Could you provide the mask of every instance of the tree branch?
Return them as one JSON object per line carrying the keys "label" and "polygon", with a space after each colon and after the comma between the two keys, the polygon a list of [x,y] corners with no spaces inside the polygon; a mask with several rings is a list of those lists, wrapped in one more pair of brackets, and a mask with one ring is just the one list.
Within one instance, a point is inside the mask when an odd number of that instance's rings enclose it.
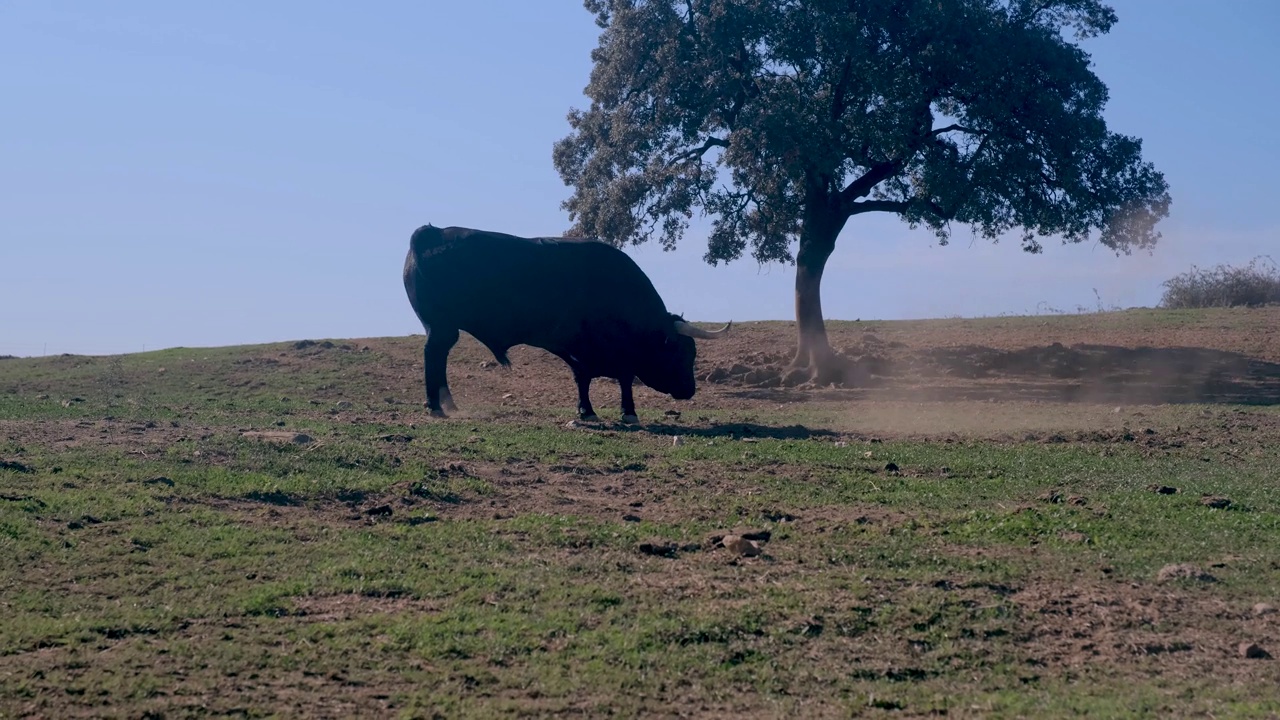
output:
{"label": "tree branch", "polygon": [[851,76],[852,64],[852,57],[846,56],[837,85],[833,94],[832,113],[832,120],[838,122],[843,116],[846,109],[846,100],[845,96]]}
{"label": "tree branch", "polygon": [[985,133],[957,124],[953,124],[945,127],[932,130],[929,134],[934,137],[953,131],[958,131],[973,135],[983,135],[985,138]]}
{"label": "tree branch", "polygon": [[669,168],[673,166],[696,158],[700,158],[707,152],[714,147],[728,148],[730,143],[726,140],[712,136],[707,138],[703,145],[686,151],[671,158],[665,165]]}
{"label": "tree branch", "polygon": [[1035,21],[1040,14],[1051,7],[1056,4],[1055,0],[1045,0],[1038,5],[1040,6],[1028,10],[1024,16],[1018,19],[1025,24],[1029,24]]}
{"label": "tree branch", "polygon": [[876,185],[895,174],[901,169],[898,161],[886,161],[874,165],[863,175],[850,183],[839,193],[839,200],[842,208],[847,209],[853,206],[854,201],[869,194]]}
{"label": "tree branch", "polygon": [[848,207],[850,208],[849,214],[854,215],[869,212],[886,212],[901,213],[906,211],[909,207],[909,203],[905,201],[897,201],[877,200],[875,201],[865,201],[849,203]]}

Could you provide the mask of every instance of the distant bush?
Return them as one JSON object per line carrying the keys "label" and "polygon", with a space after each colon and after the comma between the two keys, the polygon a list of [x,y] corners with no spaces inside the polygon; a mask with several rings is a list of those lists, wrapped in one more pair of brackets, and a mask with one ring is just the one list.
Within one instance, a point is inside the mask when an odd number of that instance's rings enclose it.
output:
{"label": "distant bush", "polygon": [[1207,270],[1196,267],[1163,283],[1165,289],[1161,302],[1161,307],[1175,309],[1244,306],[1253,307],[1276,303],[1280,305],[1280,274],[1274,261],[1270,257],[1258,256],[1242,267],[1222,265]]}

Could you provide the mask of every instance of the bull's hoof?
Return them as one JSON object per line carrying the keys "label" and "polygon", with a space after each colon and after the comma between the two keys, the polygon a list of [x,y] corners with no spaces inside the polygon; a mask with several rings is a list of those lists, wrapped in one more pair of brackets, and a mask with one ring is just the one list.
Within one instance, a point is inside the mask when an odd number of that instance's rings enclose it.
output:
{"label": "bull's hoof", "polygon": [[622,422],[625,424],[637,424],[640,422],[638,416],[633,414],[624,414],[622,417]]}
{"label": "bull's hoof", "polygon": [[431,417],[438,418],[446,418],[448,417],[444,410],[437,408],[428,408],[428,413]]}
{"label": "bull's hoof", "polygon": [[597,422],[599,419],[597,415],[593,413],[589,413],[587,414],[580,414],[579,419],[580,421],[589,422]]}

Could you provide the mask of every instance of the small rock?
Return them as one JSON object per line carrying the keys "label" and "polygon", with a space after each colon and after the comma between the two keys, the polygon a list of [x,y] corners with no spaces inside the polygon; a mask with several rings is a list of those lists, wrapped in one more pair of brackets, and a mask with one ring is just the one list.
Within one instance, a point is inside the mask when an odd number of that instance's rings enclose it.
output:
{"label": "small rock", "polygon": [[869,459],[873,457],[874,453],[871,451],[867,451],[865,452],[864,453],[864,457]]}
{"label": "small rock", "polygon": [[891,473],[900,471],[899,467],[896,463],[890,462],[885,465],[884,470]]}
{"label": "small rock", "polygon": [[677,410],[670,409],[665,411],[664,412],[664,416],[669,417],[675,419],[679,419],[681,416],[681,412]]}
{"label": "small rock", "polygon": [[1276,608],[1272,605],[1267,603],[1257,603],[1252,607],[1252,611],[1255,616],[1264,616],[1272,614],[1276,612]]}
{"label": "small rock", "polygon": [[1066,503],[1075,506],[1085,506],[1088,502],[1086,498],[1082,496],[1069,496]]}
{"label": "small rock", "polygon": [[1192,580],[1209,583],[1218,581],[1215,577],[1192,564],[1172,564],[1161,568],[1157,575],[1157,580],[1162,582],[1172,580]]}
{"label": "small rock", "polygon": [[731,538],[739,538],[755,542],[768,542],[773,534],[768,529],[744,529],[732,531],[716,531],[707,535],[705,545],[712,548],[724,546]]}
{"label": "small rock", "polygon": [[312,442],[313,438],[305,434],[288,431],[245,431],[240,436],[247,439],[252,439],[270,442],[300,444],[304,444]]}
{"label": "small rock", "polygon": [[349,409],[353,407],[353,403],[343,400],[345,401],[340,401],[334,406],[338,409],[342,410]]}
{"label": "small rock", "polygon": [[566,423],[566,428],[576,428],[580,426],[580,423],[576,420],[571,420]]}
{"label": "small rock", "polygon": [[1043,493],[1036,498],[1041,501],[1052,504],[1058,504],[1064,502],[1064,496],[1062,492],[1057,490],[1050,490]]}
{"label": "small rock", "polygon": [[684,444],[684,439],[680,436],[673,436],[672,441],[672,446],[680,446]]}
{"label": "small rock", "polygon": [[1254,643],[1243,642],[1238,645],[1238,652],[1241,657],[1249,659],[1267,659],[1271,657],[1269,653],[1258,645]]}
{"label": "small rock", "polygon": [[1176,494],[1180,491],[1174,487],[1157,484],[1149,484],[1146,489],[1156,493],[1168,495],[1172,494]]}
{"label": "small rock", "polygon": [[637,523],[642,521],[642,518],[633,514],[625,514],[622,518],[623,521],[628,522]]}
{"label": "small rock", "polygon": [[656,540],[653,541],[643,542],[637,546],[638,551],[643,554],[661,557],[675,558],[678,548],[674,543]]}
{"label": "small rock", "polygon": [[1228,507],[1232,504],[1231,500],[1222,496],[1203,496],[1199,502],[1202,505],[1214,509],[1224,509]]}
{"label": "small rock", "polygon": [[757,543],[740,536],[732,535],[726,535],[722,540],[722,546],[734,554],[746,557],[753,557],[760,555],[760,550]]}
{"label": "small rock", "polygon": [[384,517],[392,515],[394,509],[389,505],[381,505],[366,510],[365,514],[372,517]]}
{"label": "small rock", "polygon": [[847,447],[848,443],[845,441],[835,441],[835,446],[839,448]]}
{"label": "small rock", "polygon": [[506,400],[514,397],[514,393],[507,393],[502,396],[502,399]]}

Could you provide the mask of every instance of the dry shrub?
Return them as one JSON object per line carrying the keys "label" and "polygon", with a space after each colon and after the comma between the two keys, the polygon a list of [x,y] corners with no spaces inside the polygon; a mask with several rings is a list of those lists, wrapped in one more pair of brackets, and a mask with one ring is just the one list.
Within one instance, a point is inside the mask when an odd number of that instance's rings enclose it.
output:
{"label": "dry shrub", "polygon": [[1193,266],[1191,270],[1164,282],[1165,291],[1161,301],[1161,307],[1175,309],[1244,306],[1254,307],[1272,304],[1280,304],[1280,274],[1274,261],[1268,256],[1257,256],[1243,267],[1219,265],[1211,269],[1203,269]]}

